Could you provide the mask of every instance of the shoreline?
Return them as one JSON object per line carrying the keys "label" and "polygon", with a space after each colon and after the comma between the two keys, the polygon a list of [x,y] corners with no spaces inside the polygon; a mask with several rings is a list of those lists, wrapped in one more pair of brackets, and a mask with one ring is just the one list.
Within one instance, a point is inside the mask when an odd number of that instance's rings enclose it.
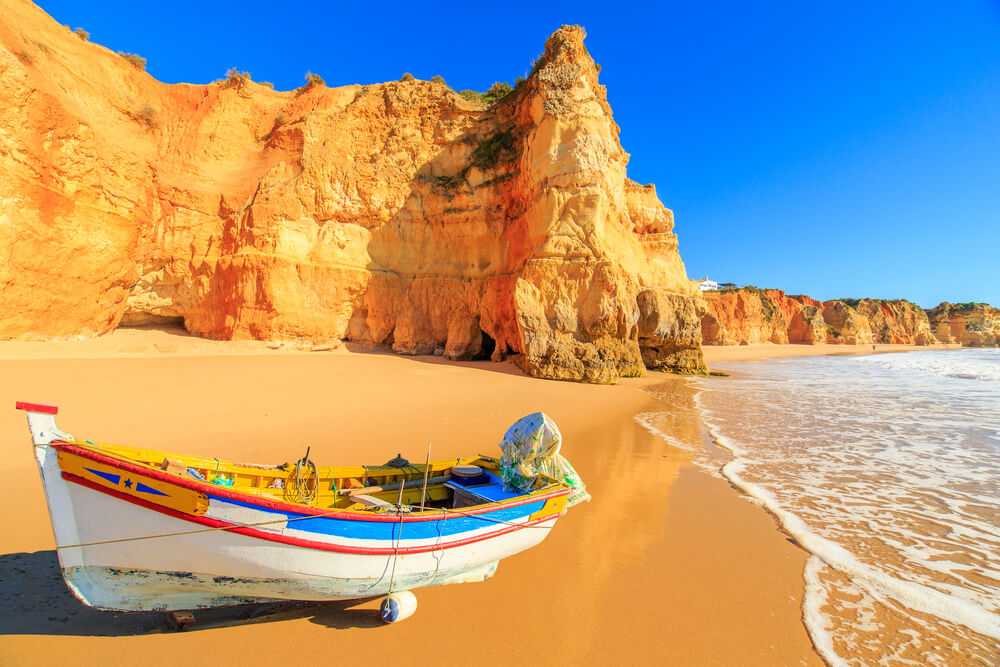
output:
{"label": "shoreline", "polygon": [[877,344],[873,350],[871,345],[821,344],[817,345],[760,343],[756,344],[736,346],[719,346],[703,345],[702,349],[706,364],[710,366],[715,363],[746,362],[796,357],[837,356],[851,356],[939,350],[952,350],[967,349],[958,344],[935,344],[931,345]]}
{"label": "shoreline", "polygon": [[[817,650],[829,664],[860,661],[867,664],[889,655],[962,662],[995,659],[996,624],[976,579],[957,576],[946,593],[935,586],[940,569],[924,568],[923,561],[906,557],[928,543],[948,554],[961,553],[995,528],[974,522],[990,514],[986,506],[972,517],[969,529],[948,548],[936,543],[938,526],[962,523],[961,507],[946,518],[925,509],[957,488],[964,490],[970,466],[978,466],[976,445],[989,451],[989,440],[950,450],[952,435],[996,430],[988,425],[991,407],[978,412],[962,402],[995,392],[995,388],[965,386],[997,381],[995,373],[964,372],[968,368],[993,369],[996,350],[939,346],[892,346],[877,353],[966,349],[970,354],[887,359],[879,364],[778,364],[782,356],[838,356],[834,355],[780,354],[782,345],[748,352],[743,359],[724,359],[733,378],[699,379],[700,385],[719,388],[699,407],[714,442],[731,454],[721,472],[740,493],[755,500],[785,533],[810,554],[805,572],[807,592],[804,618]],[[897,446],[903,452],[912,439],[922,443],[921,456],[934,460],[928,449],[956,465],[925,485],[922,477],[897,477],[891,453]],[[872,515],[909,517],[896,538],[884,540],[868,520]],[[872,387],[883,389],[888,383],[899,392],[872,399]],[[924,431],[950,434],[920,442]],[[975,571],[963,560],[954,570],[963,573]],[[741,363],[775,360],[758,369]],[[844,405],[853,406],[855,417],[843,417]],[[906,411],[909,405],[920,405],[920,417]],[[958,418],[950,407],[955,404],[966,406]]]}
{"label": "shoreline", "polygon": [[[375,601],[290,604],[276,610],[195,612],[199,620],[184,633],[169,632],[162,614],[109,614],[90,610],[72,598],[56,569],[50,524],[22,412],[0,410],[1,468],[9,473],[0,501],[20,508],[0,540],[0,663],[56,663],[72,655],[81,664],[106,663],[108,656],[163,665],[194,654],[204,661],[280,658],[289,642],[315,651],[334,644],[343,654],[363,654],[374,640],[391,651],[448,642],[452,649],[438,662],[460,664],[467,653],[488,661],[556,654],[561,662],[597,661],[771,664],[821,664],[802,622],[804,552],[789,541],[770,516],[718,478],[691,463],[691,452],[679,449],[638,422],[637,414],[663,420],[664,433],[692,449],[702,446],[707,430],[693,404],[694,389],[685,378],[655,374],[609,386],[530,379],[508,364],[446,361],[440,358],[355,353],[343,348],[313,352],[171,337],[169,332],[130,330],[123,336],[65,343],[0,343],[0,368],[8,380],[0,390],[5,406],[18,399],[59,404],[59,426],[80,437],[243,460],[278,462],[297,458],[308,443],[318,464],[376,463],[402,453],[413,460],[433,441],[433,459],[491,451],[507,426],[523,415],[540,409],[551,415],[564,433],[563,452],[582,476],[595,500],[570,510],[541,545],[503,561],[490,582],[418,589],[418,613],[399,625],[381,626]],[[482,624],[501,625],[514,642],[482,642]]]}

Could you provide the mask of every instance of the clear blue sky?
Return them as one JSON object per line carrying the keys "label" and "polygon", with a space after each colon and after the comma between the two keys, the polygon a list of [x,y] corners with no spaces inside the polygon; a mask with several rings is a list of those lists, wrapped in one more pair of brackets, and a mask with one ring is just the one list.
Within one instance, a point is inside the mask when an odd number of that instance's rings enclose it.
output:
{"label": "clear blue sky", "polygon": [[86,28],[94,42],[147,57],[149,73],[165,82],[207,83],[234,66],[286,90],[302,85],[305,71],[317,72],[332,86],[397,79],[404,71],[425,79],[440,73],[453,88],[484,90],[493,82],[526,74],[548,35],[562,24],[577,23],[588,29],[588,49],[600,65],[625,149],[632,155],[628,175],[641,183],[655,183],[662,202],[675,211],[680,248],[689,276],[775,287],[820,298],[855,297],[908,298],[927,308],[943,300],[1000,302],[1000,3],[995,1],[870,3],[615,3],[311,3],[294,0],[229,4],[180,0],[156,6],[114,1],[42,0],[41,6],[62,23]]}

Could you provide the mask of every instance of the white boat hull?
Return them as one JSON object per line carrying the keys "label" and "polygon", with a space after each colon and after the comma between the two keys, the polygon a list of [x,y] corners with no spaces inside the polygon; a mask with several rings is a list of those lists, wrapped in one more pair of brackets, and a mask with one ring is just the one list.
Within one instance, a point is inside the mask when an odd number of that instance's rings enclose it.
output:
{"label": "white boat hull", "polygon": [[59,467],[55,447],[36,447],[36,454],[44,484],[63,577],[78,599],[97,609],[131,611],[174,610],[279,600],[338,600],[373,597],[426,586],[487,580],[494,573],[499,560],[539,544],[559,518],[559,513],[531,520],[532,506],[525,506],[521,517],[504,520],[481,520],[481,526],[452,537],[427,535],[434,522],[380,524],[393,532],[394,553],[362,553],[382,550],[387,541],[327,534],[305,529],[309,521],[283,520],[288,514],[212,496],[204,521],[241,526],[271,521],[251,535],[193,522],[66,479]]}

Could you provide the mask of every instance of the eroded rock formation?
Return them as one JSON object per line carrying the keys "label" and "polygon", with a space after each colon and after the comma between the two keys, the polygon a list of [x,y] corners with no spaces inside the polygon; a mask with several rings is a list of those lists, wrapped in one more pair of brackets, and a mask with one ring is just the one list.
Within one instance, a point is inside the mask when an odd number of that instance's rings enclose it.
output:
{"label": "eroded rock formation", "polygon": [[777,343],[906,344],[925,345],[940,342],[959,342],[965,345],[991,345],[1000,331],[1000,312],[985,304],[942,304],[932,311],[926,311],[907,300],[841,299],[821,302],[804,295],[786,295],[782,290],[745,288],[704,293],[707,310],[702,316],[703,343],[714,345],[733,345],[743,343]]}
{"label": "eroded rock formation", "polygon": [[832,328],[828,342],[841,342],[849,344],[867,344],[871,343],[927,345],[938,342],[932,334],[926,311],[909,301],[871,299],[849,300],[844,299],[824,302],[823,318]]}
{"label": "eroded rock formation", "polygon": [[415,80],[331,89],[319,84],[281,93],[238,76],[208,85],[164,85],[102,46],[82,41],[29,2],[4,0],[0,30],[0,246],[8,256],[0,268],[0,338],[40,338],[102,335],[119,325],[175,320],[197,335],[221,339],[346,340],[388,347],[405,354],[441,353],[455,359],[511,356],[529,375],[600,383],[642,373],[644,366],[702,372],[700,304],[678,253],[672,213],[656,198],[655,189],[628,181],[618,131],[579,27],[565,27],[554,33],[530,78],[494,105],[462,98],[443,84]]}
{"label": "eroded rock formation", "polygon": [[957,343],[967,347],[1000,346],[1000,310],[985,303],[966,303],[954,304],[946,302],[927,312],[933,332],[937,339],[946,343]]}
{"label": "eroded rock formation", "polygon": [[701,317],[704,344],[721,345],[768,342],[781,344],[801,341],[790,341],[789,336],[790,321],[801,308],[801,304],[790,299],[781,290],[763,290],[749,287],[744,289],[705,292],[703,296],[707,304],[707,310]]}

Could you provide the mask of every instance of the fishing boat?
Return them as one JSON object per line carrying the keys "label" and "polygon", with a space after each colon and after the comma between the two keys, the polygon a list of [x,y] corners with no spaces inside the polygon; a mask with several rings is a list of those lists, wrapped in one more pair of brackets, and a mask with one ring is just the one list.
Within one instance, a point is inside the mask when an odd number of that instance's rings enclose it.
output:
{"label": "fishing boat", "polygon": [[417,607],[413,589],[429,586],[484,581],[493,575],[500,560],[540,544],[569,506],[589,498],[577,474],[558,452],[560,437],[552,420],[540,412],[521,419],[505,435],[500,459],[482,455],[414,465],[400,458],[378,466],[318,467],[307,455],[293,464],[259,465],[79,440],[56,427],[56,406],[18,402],[16,408],[26,411],[48,505],[62,574],[73,594],[88,606],[109,611],[169,611],[284,600],[342,600],[385,596],[381,613],[387,622],[404,619]]}

